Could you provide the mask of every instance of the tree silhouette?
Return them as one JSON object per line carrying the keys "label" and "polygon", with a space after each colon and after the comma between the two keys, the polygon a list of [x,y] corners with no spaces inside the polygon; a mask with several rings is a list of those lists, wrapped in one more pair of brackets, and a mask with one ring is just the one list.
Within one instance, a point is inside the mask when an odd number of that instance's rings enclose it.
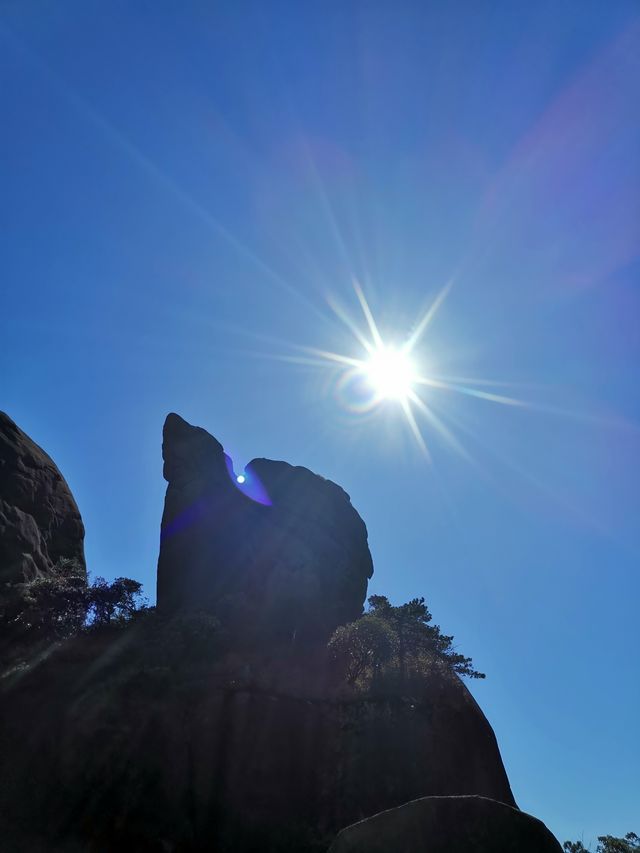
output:
{"label": "tree silhouette", "polygon": [[453,636],[442,634],[439,626],[431,624],[432,618],[423,598],[417,598],[399,606],[392,605],[386,596],[374,595],[368,599],[369,611],[357,620],[337,629],[329,641],[328,648],[333,658],[342,665],[348,683],[354,684],[365,679],[374,680],[377,676],[394,674],[401,684],[406,684],[410,676],[416,676],[422,681],[436,670],[474,678],[485,678],[484,674],[474,669],[471,659],[456,652],[453,642]]}
{"label": "tree silhouette", "polygon": [[[607,835],[598,837],[598,843],[595,853],[635,853],[640,850],[640,837],[633,832],[629,832],[622,838]],[[590,848],[585,848],[581,841],[565,841],[563,845],[563,850],[567,853],[589,853]]]}

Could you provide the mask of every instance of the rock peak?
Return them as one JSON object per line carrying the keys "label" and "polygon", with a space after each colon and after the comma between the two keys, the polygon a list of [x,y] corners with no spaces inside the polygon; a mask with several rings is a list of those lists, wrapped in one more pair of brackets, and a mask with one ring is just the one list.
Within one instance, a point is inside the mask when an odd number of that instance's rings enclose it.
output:
{"label": "rock peak", "polygon": [[168,482],[161,532],[161,547],[158,568],[158,609],[167,613],[191,607],[229,614],[263,631],[283,636],[307,634],[326,639],[337,626],[355,618],[362,612],[368,581],[373,569],[365,525],[343,488],[301,466],[264,459],[254,459],[246,468],[248,483],[241,488],[234,479],[231,461],[220,443],[204,429],[193,426],[173,412],[166,419],[163,434],[164,475]]}
{"label": "rock peak", "polygon": [[163,431],[163,440],[162,449],[164,465],[163,470],[164,477],[169,483],[178,478],[187,479],[201,475],[202,471],[212,464],[224,458],[224,451],[222,445],[212,436],[202,428],[192,426],[185,420],[175,413],[170,413],[165,420]]}

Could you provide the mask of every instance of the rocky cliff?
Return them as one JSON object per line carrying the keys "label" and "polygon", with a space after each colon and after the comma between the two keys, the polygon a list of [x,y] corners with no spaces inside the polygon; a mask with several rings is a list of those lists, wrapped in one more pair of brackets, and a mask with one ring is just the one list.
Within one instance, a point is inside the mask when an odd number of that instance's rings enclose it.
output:
{"label": "rocky cliff", "polygon": [[[492,729],[465,687],[456,679],[435,679],[419,698],[396,695],[340,695],[320,660],[309,658],[289,660],[280,656],[274,669],[264,662],[255,676],[225,660],[195,663],[190,645],[169,660],[176,645],[174,630],[161,622],[152,628],[140,624],[125,637],[102,647],[95,638],[59,654],[32,673],[5,684],[0,713],[0,746],[4,784],[0,788],[0,813],[10,818],[16,838],[37,828],[50,842],[52,851],[67,850],[61,842],[92,845],[89,850],[144,849],[152,842],[160,849],[186,851],[323,850],[341,827],[418,797],[433,794],[478,794],[513,805],[514,801]],[[295,668],[303,668],[313,690],[298,687]],[[311,839],[294,847],[277,847],[277,838]],[[25,737],[25,720],[29,720],[29,737]]]}
{"label": "rocky cliff", "polygon": [[241,474],[242,484],[238,483],[231,462],[218,441],[201,428],[194,427],[175,414],[167,416],[163,433],[164,475],[168,482],[161,532],[157,595],[158,609],[166,615],[183,610],[202,609],[225,615],[226,619],[253,628],[257,635],[283,639],[326,639],[337,626],[360,616],[373,569],[366,528],[344,489],[302,467],[264,459],[253,460]]}
{"label": "rocky cliff", "polygon": [[[109,853],[113,852],[324,853],[339,829],[384,810],[397,809],[340,835],[335,850],[374,851],[370,845],[399,832],[449,852],[461,837],[456,816],[489,851],[523,849],[541,828],[519,817],[492,728],[460,679],[436,667],[418,688],[346,686],[326,655],[326,637],[335,625],[360,615],[371,565],[364,524],[341,488],[304,469],[258,459],[247,468],[242,490],[219,442],[172,414],[165,424],[163,450],[168,489],[163,520],[158,584],[159,608],[122,625],[80,635],[5,675],[0,681],[0,838],[7,853]],[[32,517],[38,531],[28,540],[40,549],[33,562],[68,552],[82,528],[72,497],[53,463],[13,425],[9,430],[17,475],[4,480],[3,502]],[[444,794],[453,802],[401,810],[406,801]],[[516,840],[513,847],[489,846],[503,833]],[[250,643],[238,643],[238,623],[250,634]],[[22,479],[34,483],[32,491],[14,484]],[[66,517],[65,537],[57,531]],[[242,620],[256,620],[251,631]],[[291,642],[303,634],[308,642]]]}
{"label": "rocky cliff", "polygon": [[75,559],[84,570],[85,565],[83,544],[84,528],[77,505],[65,480],[52,459],[4,413],[0,412],[0,588],[6,583],[19,583],[41,575],[47,575],[60,558]]}

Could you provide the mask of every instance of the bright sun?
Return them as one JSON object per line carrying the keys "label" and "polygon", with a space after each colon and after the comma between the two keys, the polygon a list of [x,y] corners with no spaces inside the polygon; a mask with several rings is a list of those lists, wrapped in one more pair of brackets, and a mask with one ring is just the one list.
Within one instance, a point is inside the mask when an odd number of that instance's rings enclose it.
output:
{"label": "bright sun", "polygon": [[418,377],[412,360],[404,350],[382,344],[373,351],[367,361],[363,364],[362,371],[368,382],[378,397],[384,399],[405,400],[411,395],[415,383]]}
{"label": "bright sun", "polygon": [[[309,347],[301,347],[308,355],[303,359],[292,359],[309,364],[308,354],[315,358],[311,363],[340,365],[341,371],[336,388],[354,388],[351,379],[357,378],[352,406],[354,411],[369,412],[385,400],[395,401],[404,414],[407,424],[426,458],[430,460],[430,453],[416,418],[417,413],[458,453],[468,459],[468,453],[440,415],[435,412],[433,403],[424,399],[425,389],[443,390],[510,406],[525,406],[522,401],[473,386],[490,386],[494,384],[488,380],[452,379],[429,374],[411,357],[451,287],[452,279],[438,294],[425,312],[414,325],[412,331],[400,347],[385,343],[360,285],[354,280],[354,289],[366,321],[368,331],[363,331],[339,305],[330,303],[335,314],[346,325],[362,348],[362,358]],[[372,393],[362,395],[362,383],[367,385]]]}

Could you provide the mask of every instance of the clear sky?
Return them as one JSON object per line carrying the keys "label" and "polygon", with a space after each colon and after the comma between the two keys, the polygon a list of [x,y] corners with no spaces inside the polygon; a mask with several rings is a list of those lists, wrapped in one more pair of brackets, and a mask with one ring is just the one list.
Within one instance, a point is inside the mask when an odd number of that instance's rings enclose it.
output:
{"label": "clear sky", "polygon": [[[73,489],[86,524],[88,565],[93,575],[136,577],[153,599],[162,500],[161,426],[170,410],[211,431],[233,456],[237,471],[256,455],[302,464],[343,484],[368,526],[376,573],[370,588],[399,602],[424,594],[438,622],[489,677],[471,687],[495,729],[516,798],[522,808],[542,818],[561,839],[640,831],[639,429],[640,9],[635,1],[503,2],[126,2],[5,0],[0,5],[0,232],[3,285],[0,307],[0,405],[56,460]],[[432,460],[428,462],[396,400],[360,412],[345,366],[315,358],[304,347],[362,358],[363,348],[335,309],[365,327],[352,279],[358,279],[385,341],[402,343],[445,284],[451,288],[413,353],[420,374],[526,403],[511,406],[454,389],[420,386],[421,397],[452,433],[458,448],[413,407]]]}

